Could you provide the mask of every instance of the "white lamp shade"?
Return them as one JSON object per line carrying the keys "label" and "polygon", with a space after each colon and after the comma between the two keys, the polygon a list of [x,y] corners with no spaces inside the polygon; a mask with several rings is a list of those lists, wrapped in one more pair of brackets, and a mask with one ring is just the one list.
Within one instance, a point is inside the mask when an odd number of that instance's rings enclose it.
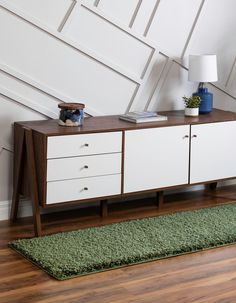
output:
{"label": "white lamp shade", "polygon": [[198,82],[214,82],[218,80],[217,69],[217,60],[216,55],[189,55],[189,66],[188,79],[189,81]]}

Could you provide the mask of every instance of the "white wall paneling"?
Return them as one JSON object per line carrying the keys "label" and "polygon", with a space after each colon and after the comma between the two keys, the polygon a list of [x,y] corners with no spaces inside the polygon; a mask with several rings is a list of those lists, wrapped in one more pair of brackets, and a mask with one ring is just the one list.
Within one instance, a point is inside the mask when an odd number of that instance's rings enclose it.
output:
{"label": "white wall paneling", "polygon": [[[18,82],[11,85],[8,82],[8,85],[13,86],[15,90],[17,84],[19,88],[20,86],[24,86],[24,89],[28,89],[33,88],[32,92],[34,100],[40,91],[40,101],[39,107],[42,103],[47,103],[44,105],[50,106],[49,111],[53,111],[56,114],[57,104],[48,102],[49,99],[59,102],[65,101],[70,102],[74,102],[74,100],[69,97],[64,95],[60,92],[53,89],[45,84],[44,84],[21,72],[20,72],[13,68],[5,64],[0,63],[0,71],[2,81],[3,79],[3,74],[7,75],[8,79],[14,79]],[[98,115],[102,113],[90,107],[86,107],[86,112],[90,115]],[[55,114],[51,115],[49,112],[48,117],[55,118]],[[29,96],[29,92],[26,93],[27,99]],[[6,84],[6,76],[5,78],[5,86]],[[48,100],[45,102],[45,98]]]}
{"label": "white wall paneling", "polygon": [[236,112],[236,97],[234,97],[228,93],[216,86],[211,84],[208,84],[209,91],[213,93],[214,98],[213,103],[214,107],[219,109],[231,111]]}
{"label": "white wall paneling", "polygon": [[54,118],[54,119],[58,118],[58,114],[56,111],[52,111],[45,107],[35,102],[31,101],[31,99],[26,98],[16,94],[15,92],[4,87],[3,88],[0,84],[0,93],[1,95],[6,97],[21,105],[22,105],[39,113],[48,118]]}
{"label": "white wall paneling", "polygon": [[128,0],[130,1],[124,0],[98,0],[100,1],[95,1],[95,6],[102,10],[112,17],[113,18],[117,19],[125,25],[127,25],[131,26],[134,21],[136,15],[142,2],[142,0]]}
{"label": "white wall paneling", "polygon": [[132,18],[131,17],[129,24],[129,26],[131,29],[136,19],[138,13],[142,4],[143,0],[138,0],[136,6],[136,7],[133,13]]}
{"label": "white wall paneling", "polygon": [[152,24],[153,20],[155,16],[161,0],[156,0],[155,4],[152,11],[149,19],[145,28],[143,35],[146,36],[147,36],[149,30]]}
{"label": "white wall paneling", "polygon": [[153,15],[154,15],[154,10],[156,9],[157,3],[158,0],[151,0],[147,1],[142,1],[142,2],[136,16],[135,15],[135,20],[133,20],[132,28],[134,31],[139,33],[143,35],[145,32],[147,27],[151,20]]}
{"label": "white wall paneling", "polygon": [[224,90],[235,59],[235,51],[236,47],[235,32],[236,24],[234,11],[236,3],[234,0],[228,0],[224,1],[218,0],[209,0],[205,2],[202,10],[188,46],[184,55],[203,53],[213,53],[217,54],[218,64],[218,70],[219,80],[216,84]]}
{"label": "white wall paneling", "polygon": [[[78,100],[78,93],[88,106],[93,103],[96,95],[96,106],[102,113],[108,113],[123,112],[127,103],[133,96],[137,83],[99,62],[83,52],[63,41],[45,31],[38,28],[9,13],[5,10],[0,11],[2,22],[10,23],[11,25],[8,35],[5,34],[5,30],[2,28],[3,43],[4,47],[0,49],[1,59],[8,65],[13,65],[16,69],[21,70],[23,74],[30,75],[34,75],[38,82],[45,83],[54,90],[58,91],[67,96],[72,100]],[[105,99],[108,103],[112,99],[114,103],[109,109],[109,104],[104,104]],[[17,48],[18,52],[9,52],[9,48],[13,50]],[[48,45],[42,52],[41,45]],[[31,43],[27,44],[30,36]],[[34,59],[37,58],[37,65]],[[17,38],[12,39],[13,35]],[[122,110],[122,101],[124,103]]]}
{"label": "white wall paneling", "polygon": [[226,89],[230,91],[235,97],[236,95],[236,56],[231,67],[230,73],[229,74],[225,85]]}
{"label": "white wall paneling", "polygon": [[0,153],[4,150],[5,150],[11,153],[13,152],[13,147],[11,145],[10,146],[8,142],[3,141],[3,139],[1,139],[0,142]]}
{"label": "white wall paneling", "polygon": [[128,70],[126,71],[136,77],[143,78],[145,72],[154,52],[154,48],[134,36],[106,18],[102,15],[99,14],[94,10],[87,6],[81,5],[76,5],[77,12],[73,14],[68,24],[65,28],[65,32],[67,36],[91,49],[95,49],[101,56],[107,58],[113,65],[117,64],[121,67],[123,71]]}
{"label": "white wall paneling", "polygon": [[205,0],[202,0],[199,6],[197,13],[195,17],[195,19],[190,30],[187,38],[183,49],[182,51],[181,58],[183,58],[185,54],[187,48],[193,34],[193,32],[198,21],[198,19],[202,11],[204,3],[205,3]]}
{"label": "white wall paneling", "polygon": [[57,104],[61,101],[85,103],[87,113],[91,115],[114,114],[124,113],[129,110],[161,110],[182,109],[184,105],[182,99],[182,95],[191,95],[197,88],[197,83],[192,83],[187,80],[187,58],[189,54],[216,53],[218,57],[219,73],[219,82],[208,85],[210,91],[214,93],[214,106],[221,109],[236,111],[236,74],[235,53],[236,43],[234,38],[236,25],[235,12],[236,0],[180,0],[176,1],[170,0],[55,0],[0,0],[0,35],[1,39],[0,58],[0,115],[1,119],[0,148],[0,201],[8,201],[11,196],[11,190],[12,140],[12,122],[18,120],[31,120],[57,117],[58,111]]}
{"label": "white wall paneling", "polygon": [[100,2],[100,0],[94,0],[94,6],[98,7],[98,6]]}
{"label": "white wall paneling", "polygon": [[[0,88],[0,116],[1,136],[1,140],[3,140],[3,142],[6,142],[8,147],[13,145],[12,126],[14,121],[25,121],[30,119],[34,120],[45,119],[44,115],[30,108],[27,105],[22,107],[23,99],[21,104],[21,102],[17,102],[17,98],[15,95],[16,101],[11,97],[10,93],[5,91],[4,96],[2,93],[2,88]],[[10,97],[8,97],[8,93],[9,95]],[[7,111],[6,113],[6,109],[8,109]]]}
{"label": "white wall paneling", "polygon": [[41,113],[50,118],[57,118],[59,113],[57,106],[59,100],[54,98],[31,85],[19,79],[0,69],[0,81],[1,83],[0,88],[0,92],[10,98],[18,101],[18,103],[22,103],[23,105]]}
{"label": "white wall paneling", "polygon": [[62,20],[58,28],[58,31],[61,32],[63,28],[71,14],[73,10],[77,3],[77,2],[78,1],[74,0],[71,3],[71,4]]}
{"label": "white wall paneling", "polygon": [[170,60],[166,67],[165,71],[163,72],[163,76],[154,94],[149,106],[150,111],[156,108],[160,110],[180,110],[184,108],[184,104],[181,96],[187,95],[191,95],[193,91],[195,91],[198,85],[188,81],[187,70],[183,68],[173,60]]}
{"label": "white wall paneling", "polygon": [[166,70],[166,66],[170,63],[169,57],[157,51],[156,51],[150,64],[144,79],[143,78],[144,81],[141,86],[138,92],[134,101],[128,109],[129,110],[139,110],[148,109],[150,104],[153,99],[153,96],[163,79],[163,74],[164,74]]}
{"label": "white wall paneling", "polygon": [[161,51],[166,52],[170,55],[180,57],[184,48],[187,39],[190,32],[199,8],[201,4],[201,0],[180,0],[176,1],[170,0],[166,0],[164,1],[160,1],[160,3],[150,26],[150,28],[148,28],[147,37],[155,41],[157,45],[160,45]]}
{"label": "white wall paneling", "polygon": [[69,10],[71,5],[73,5],[74,0],[39,0],[41,1],[33,0],[10,0],[9,2],[13,5],[27,14],[42,22],[49,27],[55,30],[59,28],[64,17],[66,12]]}
{"label": "white wall paneling", "polygon": [[[0,154],[0,165],[1,169],[0,180],[0,201],[4,201],[9,200],[9,197],[11,197],[12,187],[12,170],[13,158],[13,154],[3,149],[1,153]],[[2,218],[5,219],[7,218]],[[1,206],[1,202],[0,204]],[[1,217],[1,213],[0,215]]]}

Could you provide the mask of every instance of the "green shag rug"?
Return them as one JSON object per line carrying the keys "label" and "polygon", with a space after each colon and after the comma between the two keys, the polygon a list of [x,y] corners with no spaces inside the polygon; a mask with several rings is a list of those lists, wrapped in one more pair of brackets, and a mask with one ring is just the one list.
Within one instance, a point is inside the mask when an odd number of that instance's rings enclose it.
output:
{"label": "green shag rug", "polygon": [[59,280],[63,280],[79,276],[144,262],[221,246],[234,243],[236,242],[236,204],[228,205],[178,213],[150,218],[112,224],[101,227],[91,228],[75,231],[55,234],[50,236],[28,239],[15,240],[8,245],[52,276]]}

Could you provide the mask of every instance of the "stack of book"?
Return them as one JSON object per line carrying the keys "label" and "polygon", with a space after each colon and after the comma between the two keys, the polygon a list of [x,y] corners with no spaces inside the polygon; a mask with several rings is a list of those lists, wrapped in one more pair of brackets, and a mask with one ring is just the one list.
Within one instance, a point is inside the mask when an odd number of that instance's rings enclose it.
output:
{"label": "stack of book", "polygon": [[167,120],[167,116],[159,115],[159,114],[155,112],[145,111],[135,111],[133,112],[129,112],[125,114],[119,116],[120,119],[123,120],[135,123],[156,122],[157,121],[165,121]]}

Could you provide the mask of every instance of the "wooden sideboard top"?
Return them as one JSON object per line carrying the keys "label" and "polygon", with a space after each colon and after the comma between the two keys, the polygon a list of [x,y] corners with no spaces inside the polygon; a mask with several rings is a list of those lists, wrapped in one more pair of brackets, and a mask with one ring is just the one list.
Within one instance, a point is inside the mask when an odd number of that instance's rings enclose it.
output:
{"label": "wooden sideboard top", "polygon": [[180,125],[198,124],[218,122],[232,121],[236,120],[236,113],[232,112],[224,111],[216,109],[213,109],[212,113],[199,115],[198,117],[188,117],[184,116],[184,111],[173,111],[159,112],[159,114],[169,116],[167,121],[156,122],[140,123],[137,124],[120,120],[118,115],[107,116],[87,117],[85,118],[84,125],[79,127],[67,127],[58,125],[58,120],[53,119],[36,121],[15,122],[20,126],[29,128],[37,132],[47,136],[65,135],[74,134],[80,134],[102,132],[128,130],[148,128],[173,126]]}

